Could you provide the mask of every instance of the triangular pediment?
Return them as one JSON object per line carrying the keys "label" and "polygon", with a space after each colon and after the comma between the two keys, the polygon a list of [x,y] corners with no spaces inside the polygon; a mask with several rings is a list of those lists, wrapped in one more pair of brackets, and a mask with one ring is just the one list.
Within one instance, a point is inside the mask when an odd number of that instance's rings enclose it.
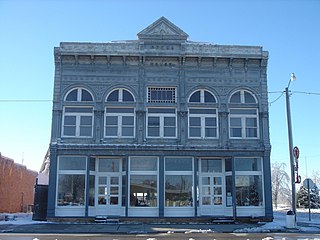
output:
{"label": "triangular pediment", "polygon": [[139,39],[142,40],[182,40],[186,41],[188,37],[188,34],[187,34],[171,22],[164,17],[162,17],[156,21],[143,30],[137,34]]}

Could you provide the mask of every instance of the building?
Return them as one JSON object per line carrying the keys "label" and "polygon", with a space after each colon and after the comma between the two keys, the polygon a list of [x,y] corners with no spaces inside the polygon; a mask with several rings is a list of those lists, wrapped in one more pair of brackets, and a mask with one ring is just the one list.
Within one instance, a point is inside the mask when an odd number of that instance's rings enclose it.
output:
{"label": "building", "polygon": [[0,154],[0,213],[11,213],[32,211],[34,198],[34,194],[33,196],[35,181],[36,183],[37,172],[27,169],[26,166],[16,163],[15,163],[13,159],[4,156]]}
{"label": "building", "polygon": [[273,219],[270,168],[270,148],[267,91],[267,70],[268,52],[257,46],[230,46],[188,41],[188,35],[166,18],[162,17],[137,34],[138,40],[101,43],[62,42],[54,50],[55,68],[52,134],[50,149],[50,166],[48,218],[65,217],[94,217],[98,215],[109,215],[123,217],[197,217],[228,218],[255,217],[269,220]]}

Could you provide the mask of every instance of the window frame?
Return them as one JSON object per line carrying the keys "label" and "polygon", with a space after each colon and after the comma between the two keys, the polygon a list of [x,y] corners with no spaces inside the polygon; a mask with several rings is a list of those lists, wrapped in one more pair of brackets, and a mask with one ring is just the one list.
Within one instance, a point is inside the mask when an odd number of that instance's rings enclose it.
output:
{"label": "window frame", "polygon": [[[109,106],[105,106],[104,119],[104,137],[107,138],[135,138],[136,126],[136,119],[135,108],[130,106],[124,106],[118,107],[107,105]],[[123,126],[127,126],[126,125],[122,125],[122,119],[125,117],[133,117],[133,125],[129,125],[133,127],[133,135],[131,136],[124,136],[123,133]],[[112,135],[107,135],[107,121],[106,121],[108,116],[111,117],[117,117],[117,125],[113,125],[117,127],[117,134],[116,136]],[[132,113],[127,112],[121,113],[109,113],[107,112],[107,108],[113,109],[111,108],[117,109],[121,108],[123,109],[125,108],[132,109]]]}
{"label": "window frame", "polygon": [[[91,138],[93,137],[94,117],[94,110],[93,106],[72,106],[68,105],[63,107],[62,123],[61,134],[62,137],[73,138]],[[81,118],[84,117],[91,117],[91,132],[90,136],[81,136],[81,125]],[[74,126],[75,128],[75,134],[73,135],[66,135],[65,132],[65,127],[67,127],[68,126]],[[75,125],[65,125],[66,117],[68,117],[68,116],[72,117],[76,117],[76,120]],[[66,112],[67,107],[68,108],[81,109],[91,109],[91,112]],[[86,126],[90,126],[88,125],[83,125]]]}
{"label": "window frame", "polygon": [[[170,138],[172,139],[177,138],[177,127],[178,129],[177,122],[177,109],[175,108],[169,107],[165,108],[149,107],[147,108],[146,119],[146,134],[147,138]],[[149,133],[149,117],[159,118],[159,126],[158,124],[159,130],[159,135],[157,136],[150,136]],[[166,128],[165,122],[165,118],[174,118],[175,120],[175,126],[174,124],[175,131],[174,129],[175,135],[173,136],[165,136],[165,128]],[[170,109],[174,110],[174,113],[150,113],[149,110],[151,109]],[[166,127],[171,127],[172,126],[168,126]]]}
{"label": "window frame", "polygon": [[[232,139],[258,139],[260,138],[259,129],[259,118],[258,109],[256,108],[229,108],[230,113],[229,116],[229,138]],[[232,129],[237,128],[231,126],[231,120],[233,119],[240,119],[241,129],[241,135],[240,137],[236,136],[233,136],[232,131]],[[250,137],[252,136],[247,136],[247,129],[249,128],[247,125],[247,119],[255,119],[256,123],[256,128],[250,127],[250,129],[256,129],[256,136]],[[246,113],[244,112],[249,110],[253,110],[256,112],[253,114]],[[243,113],[231,113],[232,110],[243,111]],[[239,127],[240,126],[236,127],[239,128]]]}
{"label": "window frame", "polygon": [[[58,156],[56,185],[56,197],[55,206],[58,208],[72,207],[73,208],[78,207],[82,207],[84,208],[86,204],[86,188],[88,187],[87,184],[87,161],[88,161],[87,157],[83,156],[76,156],[72,155],[68,156],[60,155],[62,156]],[[60,177],[63,175],[67,175],[76,176],[74,175],[80,176],[84,176],[84,185],[83,194],[84,198],[83,200],[83,204],[79,205],[67,204],[69,205],[60,205],[58,204],[59,190],[59,183]],[[61,170],[60,167],[60,162],[62,159],[63,158],[80,158],[85,160],[85,165],[84,169],[72,170],[65,169]]]}
{"label": "window frame", "polygon": [[[189,107],[188,122],[188,138],[193,139],[217,139],[219,138],[218,123],[218,119],[217,108],[204,108]],[[191,128],[194,126],[191,126],[191,118],[194,117],[200,118],[200,126],[197,128],[200,128],[200,136],[191,136]],[[191,110],[201,109],[201,110],[205,109],[210,110],[215,110],[215,114],[205,113],[191,113],[190,109]],[[212,127],[210,126],[206,126],[206,119],[208,118],[214,118],[216,122],[216,125]],[[206,131],[208,128],[211,129],[215,128],[215,135],[217,136],[212,137],[208,136],[207,138],[206,133]]]}
{"label": "window frame", "polygon": [[[164,192],[164,199],[165,203],[164,204],[165,208],[179,208],[183,207],[190,208],[194,207],[195,203],[195,199],[194,192],[191,187],[191,196],[192,198],[191,205],[185,206],[167,206],[166,189],[166,182],[167,176],[187,176],[191,177],[192,181],[192,187],[193,187],[195,183],[194,180],[194,163],[195,159],[192,157],[180,157],[174,156],[176,157],[171,156],[167,156],[165,157],[164,158],[164,188],[163,186]],[[181,171],[177,170],[167,170],[166,168],[167,162],[166,160],[171,158],[172,159],[183,158],[187,158],[191,159],[191,170],[185,170]]]}
{"label": "window frame", "polygon": [[[168,103],[172,104],[173,103],[177,103],[177,87],[173,86],[148,86],[147,88],[147,92],[146,94],[148,103]],[[171,99],[161,99],[162,95],[163,96],[161,92],[164,92],[162,91],[166,91],[166,94],[170,92],[172,94]],[[155,91],[158,98],[160,93],[160,96],[161,94],[160,99],[153,99],[153,91]]]}

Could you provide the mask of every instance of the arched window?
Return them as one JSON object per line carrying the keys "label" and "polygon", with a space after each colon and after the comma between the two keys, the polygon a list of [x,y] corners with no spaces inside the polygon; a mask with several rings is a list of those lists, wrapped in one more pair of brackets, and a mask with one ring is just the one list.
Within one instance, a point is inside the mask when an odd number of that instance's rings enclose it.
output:
{"label": "arched window", "polygon": [[[192,93],[189,98],[189,115],[188,119],[189,133],[189,138],[197,138],[201,139],[216,138],[218,137],[218,116],[216,107],[211,105],[217,103],[215,96],[207,90],[201,89]],[[193,104],[197,104],[196,106]]]}
{"label": "arched window", "polygon": [[83,88],[79,87],[71,90],[66,94],[65,99],[66,102],[92,102],[93,100],[92,94],[87,90]]}
{"label": "arched window", "polygon": [[135,101],[133,96],[128,90],[121,88],[113,90],[107,97],[106,100],[108,102],[133,102]]}
{"label": "arched window", "polygon": [[194,92],[193,92],[190,97],[189,100],[190,103],[215,103],[217,102],[216,99],[212,93],[206,90],[198,90]]}
{"label": "arched window", "polygon": [[[127,90],[123,88],[119,88],[114,90],[107,95],[106,99],[107,105],[105,109],[105,113],[104,136],[110,138],[133,138],[135,135],[135,111],[134,107],[131,103],[135,102],[133,94]],[[121,105],[118,104],[114,105],[111,103],[121,103]]]}
{"label": "arched window", "polygon": [[86,104],[82,105],[74,104],[76,102],[93,102],[93,97],[91,93],[86,89],[81,87],[77,87],[68,91],[65,97],[65,104],[63,109],[62,130],[62,137],[80,137],[87,138],[93,136],[93,116],[94,118],[93,109],[93,105],[89,106]]}
{"label": "arched window", "polygon": [[235,139],[254,139],[259,138],[259,132],[258,111],[258,107],[257,100],[253,93],[247,90],[238,90],[232,94],[229,100],[229,134],[230,138]]}

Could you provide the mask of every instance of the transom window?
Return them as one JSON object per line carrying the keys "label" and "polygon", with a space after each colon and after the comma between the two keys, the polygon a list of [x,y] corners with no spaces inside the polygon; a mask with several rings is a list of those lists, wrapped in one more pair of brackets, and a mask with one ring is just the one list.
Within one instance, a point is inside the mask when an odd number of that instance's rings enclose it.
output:
{"label": "transom window", "polygon": [[217,102],[213,94],[206,90],[200,89],[202,90],[198,90],[191,94],[190,99],[189,97],[189,102],[192,103],[215,103]]}
{"label": "transom window", "polygon": [[[259,138],[259,134],[258,107],[256,98],[253,94],[246,90],[240,90],[233,93],[231,97],[229,103],[232,107],[229,110],[230,114],[229,115],[229,134],[230,138],[239,139],[254,139]],[[240,104],[236,106],[231,104]]]}
{"label": "transom window", "polygon": [[93,100],[92,94],[87,90],[83,88],[79,87],[71,90],[66,94],[65,99],[66,102],[92,102]]}
{"label": "transom window", "polygon": [[147,91],[148,101],[150,103],[176,103],[176,88],[174,87],[148,87],[148,93]]}
{"label": "transom window", "polygon": [[174,108],[148,108],[147,115],[147,136],[155,138],[160,137],[171,138],[175,138],[176,136],[177,123],[176,116],[176,109]]}
{"label": "transom window", "polygon": [[126,107],[118,108],[120,107],[106,107],[105,114],[105,137],[134,137],[135,129],[135,121],[134,108]]}
{"label": "transom window", "polygon": [[120,88],[112,91],[107,97],[106,101],[109,102],[134,102],[134,98],[132,94],[127,90],[122,88]]}
{"label": "transom window", "polygon": [[254,95],[248,91],[246,90],[239,90],[232,95],[230,99],[230,103],[257,103],[257,101]]}
{"label": "transom window", "polygon": [[93,107],[64,107],[62,135],[65,137],[92,137],[93,123]]}

